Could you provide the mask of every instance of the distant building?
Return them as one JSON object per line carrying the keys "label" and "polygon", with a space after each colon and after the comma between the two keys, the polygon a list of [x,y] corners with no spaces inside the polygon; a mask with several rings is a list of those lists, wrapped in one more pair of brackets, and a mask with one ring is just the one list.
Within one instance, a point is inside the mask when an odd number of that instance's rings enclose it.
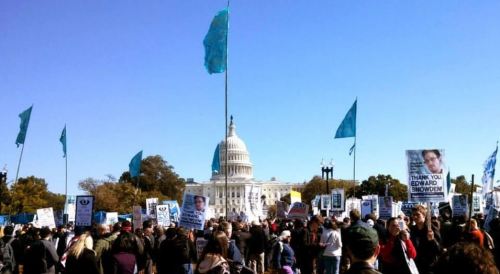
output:
{"label": "distant building", "polygon": [[213,172],[210,181],[198,183],[191,181],[186,182],[186,192],[210,197],[209,198],[209,205],[212,210],[215,217],[226,216],[225,207],[225,154],[227,146],[228,162],[227,166],[228,172],[228,208],[230,211],[229,217],[243,214],[251,219],[254,219],[265,215],[267,206],[272,205],[282,197],[290,193],[290,190],[302,187],[302,185],[296,185],[278,181],[274,177],[267,181],[258,181],[253,178],[253,168],[246,145],[237,135],[235,125],[231,117],[226,147],[225,139],[219,143],[219,151],[220,171]]}

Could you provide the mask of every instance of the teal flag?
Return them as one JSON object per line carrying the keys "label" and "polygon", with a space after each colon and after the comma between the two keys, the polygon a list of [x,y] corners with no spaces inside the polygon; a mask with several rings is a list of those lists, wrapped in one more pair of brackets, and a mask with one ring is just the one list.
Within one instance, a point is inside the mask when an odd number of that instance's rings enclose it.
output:
{"label": "teal flag", "polygon": [[21,120],[20,126],[20,130],[18,134],[16,140],[16,144],[18,148],[20,144],[24,144],[29,123],[30,119],[31,113],[33,106],[32,106],[20,114],[19,115],[19,116]]}
{"label": "teal flag", "polygon": [[138,177],[140,175],[140,171],[142,158],[142,150],[136,154],[131,160],[129,164],[129,172],[132,178]]}
{"label": "teal flag", "polygon": [[356,136],[356,120],[357,104],[357,100],[356,100],[346,115],[336,132],[335,138],[339,138],[354,137]]}
{"label": "teal flag", "polygon": [[203,42],[205,50],[205,66],[209,74],[217,73],[221,73],[226,70],[227,60],[227,46],[228,24],[228,20],[229,12],[227,8],[223,10],[218,12],[212,21],[209,30],[204,39]]}
{"label": "teal flag", "polygon": [[218,174],[220,171],[220,159],[219,144],[218,144],[214,152],[212,164],[212,173],[214,174]]}
{"label": "teal flag", "polygon": [[66,126],[65,126],[61,134],[60,139],[59,139],[62,144],[63,148],[63,153],[64,153],[63,157],[66,157],[67,153],[66,135]]}

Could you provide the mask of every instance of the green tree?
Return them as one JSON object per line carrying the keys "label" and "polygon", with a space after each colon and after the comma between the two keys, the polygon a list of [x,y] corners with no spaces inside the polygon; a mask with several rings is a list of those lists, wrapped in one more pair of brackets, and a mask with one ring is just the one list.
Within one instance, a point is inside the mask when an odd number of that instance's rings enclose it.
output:
{"label": "green tree", "polygon": [[142,192],[149,193],[158,193],[167,199],[181,201],[183,192],[185,187],[185,180],[176,173],[174,171],[174,167],[170,165],[159,155],[149,156],[142,160],[141,165],[141,174],[137,182],[131,178],[129,172],[127,171],[122,174],[120,178],[120,182],[127,182],[135,187],[137,185]]}
{"label": "green tree", "polygon": [[360,197],[364,195],[376,194],[380,196],[384,196],[385,194],[386,186],[388,186],[388,195],[393,197],[394,200],[397,201],[407,200],[408,194],[407,190],[407,186],[400,183],[399,179],[395,179],[390,175],[384,175],[380,174],[376,176],[371,176],[366,180],[362,182],[359,188],[359,196],[357,191],[357,196]]}
{"label": "green tree", "polygon": [[0,213],[4,213],[4,206],[9,206],[11,202],[11,195],[9,189],[7,185],[7,180],[6,176],[5,178],[0,177]]}
{"label": "green tree", "polygon": [[60,210],[64,208],[64,196],[62,195],[52,193],[48,191],[47,184],[44,179],[32,176],[25,178],[19,178],[18,181],[11,186],[11,195],[12,201],[10,205],[10,213],[35,213],[37,209],[51,207],[55,210]]}
{"label": "green tree", "polygon": [[[455,192],[458,193],[463,194],[467,194],[470,202],[471,196],[470,198],[471,189],[471,185],[467,180],[464,175],[459,175],[461,176],[457,176],[454,180],[452,177],[451,182],[451,183],[455,184]],[[475,192],[477,188],[477,185],[474,185],[474,189],[473,191]]]}

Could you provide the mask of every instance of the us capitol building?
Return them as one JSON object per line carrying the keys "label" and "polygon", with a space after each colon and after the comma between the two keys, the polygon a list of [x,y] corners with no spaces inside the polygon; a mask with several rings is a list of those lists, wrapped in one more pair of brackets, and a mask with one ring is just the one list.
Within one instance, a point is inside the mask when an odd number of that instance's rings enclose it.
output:
{"label": "us capitol building", "polygon": [[198,183],[187,181],[185,191],[197,195],[209,196],[209,210],[216,218],[226,215],[225,210],[225,152],[227,146],[228,151],[228,162],[227,166],[228,174],[228,209],[232,212],[228,213],[230,218],[239,215],[245,215],[250,220],[267,215],[267,206],[272,205],[282,197],[290,193],[292,189],[300,188],[300,185],[292,184],[278,181],[273,178],[268,181],[258,181],[253,178],[253,168],[246,145],[236,134],[236,127],[231,116],[227,141],[228,146],[223,139],[219,144],[219,152],[220,172],[213,172],[210,181]]}

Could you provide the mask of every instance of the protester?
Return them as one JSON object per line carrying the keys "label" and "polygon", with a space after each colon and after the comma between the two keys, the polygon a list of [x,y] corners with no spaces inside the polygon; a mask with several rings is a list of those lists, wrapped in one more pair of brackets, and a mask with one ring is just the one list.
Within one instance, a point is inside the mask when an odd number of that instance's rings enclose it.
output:
{"label": "protester", "polygon": [[441,252],[440,239],[440,235],[438,229],[435,227],[430,225],[427,216],[427,209],[421,205],[416,205],[412,211],[412,218],[416,225],[410,227],[410,233],[412,242],[416,248],[417,256],[415,260],[419,272],[422,274],[432,273],[432,266],[436,261]]}
{"label": "protester", "polygon": [[143,247],[141,242],[135,234],[131,233],[131,226],[130,222],[125,221],[122,225],[122,230],[117,238],[114,242],[112,247],[113,259],[113,274],[134,274],[137,270],[138,257],[142,256],[143,252]]}
{"label": "protester", "polygon": [[56,272],[55,266],[59,259],[55,248],[53,244],[50,240],[51,235],[51,231],[48,227],[44,227],[38,231],[34,230],[33,229],[33,233],[35,241],[31,244],[27,246],[26,251],[24,269],[24,274],[38,274],[42,273],[47,274],[55,274]]}
{"label": "protester", "polygon": [[14,229],[12,226],[6,226],[3,231],[4,236],[1,238],[0,245],[2,252],[0,255],[1,259],[0,261],[2,266],[1,271],[2,274],[9,274],[17,272],[17,265],[15,253],[13,245],[13,242],[16,240],[13,235]]}
{"label": "protester", "polygon": [[455,274],[498,274],[499,272],[495,264],[492,254],[488,251],[474,243],[466,242],[460,242],[450,247],[448,251],[440,257],[435,266],[434,274],[446,274],[450,273]]}
{"label": "protester", "polygon": [[477,222],[475,219],[471,219],[468,221],[468,225],[466,228],[467,233],[465,238],[472,242],[477,244],[481,247],[485,246],[484,245],[484,235],[480,229],[479,230]]}
{"label": "protester", "polygon": [[193,273],[191,264],[196,258],[195,248],[193,243],[189,236],[189,232],[182,228],[169,228],[166,233],[165,240],[161,243],[159,253],[157,264],[157,269],[159,274],[189,274]]}
{"label": "protester", "polygon": [[380,251],[379,241],[377,233],[373,228],[361,225],[354,225],[346,230],[346,239],[347,251],[350,257],[351,265],[346,274],[381,274],[373,266]]}
{"label": "protester", "polygon": [[273,268],[280,271],[284,274],[295,274],[295,255],[293,250],[290,245],[290,239],[292,238],[290,230],[285,230],[281,233],[280,237],[280,242],[276,245],[273,251]]}
{"label": "protester", "polygon": [[322,233],[319,246],[323,248],[322,255],[323,264],[326,274],[339,274],[341,255],[342,257],[342,248],[341,233],[336,224],[336,223],[331,221],[327,219],[323,224],[324,229]]}
{"label": "protester", "polygon": [[68,256],[66,261],[65,272],[75,274],[100,274],[99,269],[97,263],[96,254],[93,249],[93,240],[89,232],[87,232],[82,234],[76,242],[69,248],[68,252]]}
{"label": "protester", "polygon": [[98,266],[100,274],[111,273],[113,268],[112,251],[112,247],[113,243],[117,238],[119,234],[122,224],[118,223],[113,226],[113,232],[109,234],[109,227],[106,225],[98,225],[98,237],[99,237],[94,246],[94,250],[96,254],[96,259]]}
{"label": "protester", "polygon": [[197,265],[197,273],[202,274],[230,274],[230,267],[228,261],[226,260],[228,252],[228,244],[227,246],[228,239],[225,233],[219,231],[216,232],[210,237],[206,246]]}
{"label": "protester", "polygon": [[264,263],[265,253],[264,255],[267,240],[264,232],[261,225],[258,221],[253,221],[250,230],[251,237],[247,243],[248,251],[248,266],[257,274],[263,274],[265,269]]}
{"label": "protester", "polygon": [[387,220],[387,227],[389,234],[387,241],[381,245],[380,255],[379,258],[381,261],[382,268],[381,269],[384,274],[412,274],[412,273],[408,265],[408,260],[414,260],[417,254],[404,221],[394,217]]}
{"label": "protester", "polygon": [[153,222],[150,220],[148,220],[143,222],[143,232],[142,241],[144,245],[143,259],[144,263],[144,274],[152,274],[153,272],[153,261],[154,253],[155,239],[153,235]]}

